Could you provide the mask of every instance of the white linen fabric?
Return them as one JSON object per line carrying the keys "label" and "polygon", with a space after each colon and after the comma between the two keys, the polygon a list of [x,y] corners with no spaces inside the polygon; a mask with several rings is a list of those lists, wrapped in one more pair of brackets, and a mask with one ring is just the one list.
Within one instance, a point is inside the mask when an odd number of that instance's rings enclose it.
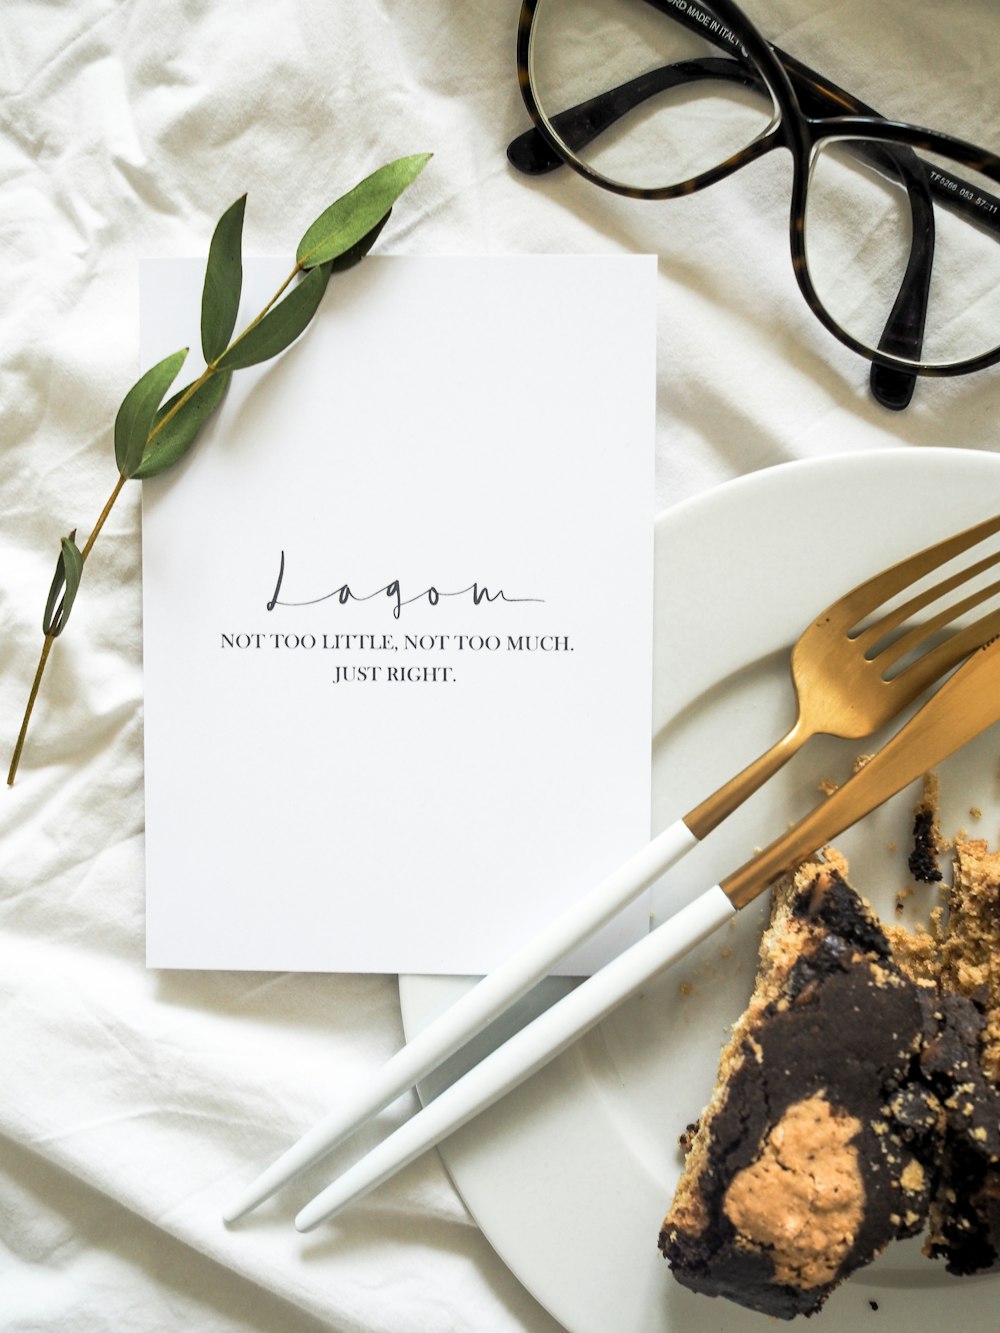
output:
{"label": "white linen fabric", "polygon": [[[514,78],[515,0],[266,0],[5,0],[0,18],[0,511],[2,518],[0,737],[12,745],[41,643],[40,618],[60,534],[89,531],[115,481],[110,429],[119,400],[136,375],[138,257],[203,253],[221,210],[247,190],[247,253],[287,254],[319,209],[376,166],[400,154],[432,149],[435,159],[397,207],[379,247],[393,253],[654,252],[660,256],[657,500],[662,508],[734,476],[783,461],[879,446],[996,448],[997,373],[921,383],[909,411],[891,415],[868,397],[866,365],[823,331],[796,290],[786,243],[789,159],[779,152],[699,195],[663,204],[620,200],[564,170],[532,182],[505,163],[506,142],[527,125]],[[268,1331],[552,1333],[557,1326],[494,1255],[432,1153],[354,1208],[334,1229],[298,1237],[290,1218],[327,1178],[319,1167],[230,1232],[218,1220],[224,1201],[332,1104],[340,1087],[384,1060],[403,1040],[393,977],[146,972],[143,948],[143,793],[139,488],[127,486],[95,549],[70,627],[52,655],[17,784],[4,794],[0,830],[0,1327],[6,1333],[195,1330],[199,1333]],[[893,118],[915,121],[997,149],[996,0],[751,0],[747,10],[772,39]],[[413,1110],[407,1097],[358,1137],[359,1149]],[[525,310],[524,357],[544,357]]]}

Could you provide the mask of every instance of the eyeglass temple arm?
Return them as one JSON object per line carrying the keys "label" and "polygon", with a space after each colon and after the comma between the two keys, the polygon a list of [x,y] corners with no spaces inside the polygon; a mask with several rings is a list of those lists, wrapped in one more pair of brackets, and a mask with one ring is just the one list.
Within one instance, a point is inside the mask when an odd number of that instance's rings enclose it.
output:
{"label": "eyeglass temple arm", "polygon": [[[881,152],[873,147],[859,155],[876,169],[880,168],[894,181],[902,180],[907,191],[911,218],[911,238],[910,251],[898,294],[879,342],[879,350],[900,357],[918,357],[922,350],[935,247],[936,229],[933,203],[927,166],[914,152],[895,149]],[[870,373],[870,387],[874,397],[886,408],[897,411],[905,409],[912,398],[917,377],[911,372],[873,362]]]}

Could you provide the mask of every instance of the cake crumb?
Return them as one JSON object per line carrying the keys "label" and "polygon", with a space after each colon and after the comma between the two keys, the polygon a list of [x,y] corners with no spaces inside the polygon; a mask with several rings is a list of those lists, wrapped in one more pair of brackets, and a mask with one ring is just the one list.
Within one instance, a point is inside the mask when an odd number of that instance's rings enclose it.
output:
{"label": "cake crumb", "polygon": [[938,822],[939,786],[937,775],[929,772],[924,778],[922,795],[914,813],[913,826],[913,846],[907,862],[910,872],[917,881],[924,883],[939,883],[944,879],[938,864],[938,858],[944,846]]}
{"label": "cake crumb", "polygon": [[848,865],[845,856],[833,846],[828,846],[822,849],[822,854],[825,864],[830,867],[844,877],[848,874]]}
{"label": "cake crumb", "polygon": [[678,1143],[680,1147],[685,1154],[689,1151],[691,1147],[699,1126],[698,1120],[689,1123],[678,1137]]}
{"label": "cake crumb", "polygon": [[901,1173],[900,1182],[904,1190],[911,1193],[918,1193],[924,1189],[926,1181],[926,1173],[920,1162],[914,1158],[909,1161]]}

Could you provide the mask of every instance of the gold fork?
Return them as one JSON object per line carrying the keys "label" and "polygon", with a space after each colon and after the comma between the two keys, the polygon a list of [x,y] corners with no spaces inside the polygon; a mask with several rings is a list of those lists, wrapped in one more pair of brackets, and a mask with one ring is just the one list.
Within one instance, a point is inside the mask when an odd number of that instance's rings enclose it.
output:
{"label": "gold fork", "polygon": [[[345,1093],[340,1105],[247,1186],[222,1215],[228,1223],[237,1220],[340,1143],[368,1119],[434,1069],[542,979],[562,957],[605,924],[642,891],[648,888],[782,765],[815,732],[855,739],[873,733],[972,651],[1000,632],[1000,607],[936,643],[943,630],[1000,591],[1000,581],[966,595],[912,631],[900,630],[912,617],[1000,563],[1000,550],[883,614],[876,623],[865,624],[881,607],[1000,529],[999,515],[925,550],[866,581],[827,608],[804,632],[792,654],[793,680],[799,700],[799,719],[786,737],[706,801],[665,830],[496,968],[391,1058],[369,1082]],[[929,648],[922,657],[889,674],[926,642]]]}
{"label": "gold fork", "polygon": [[[934,644],[935,638],[949,626],[1000,592],[1000,580],[976,589],[895,638],[893,634],[915,616],[1000,563],[1000,550],[936,583],[872,621],[879,609],[942,566],[1000,531],[1000,514],[899,562],[862,583],[825,609],[805,630],[791,652],[791,672],[798,703],[797,720],[782,739],[682,818],[696,839],[701,840],[787,762],[810,737],[820,734],[854,740],[874,734],[966,656],[1000,631],[1000,608]],[[893,674],[892,669],[923,647],[927,650]]]}

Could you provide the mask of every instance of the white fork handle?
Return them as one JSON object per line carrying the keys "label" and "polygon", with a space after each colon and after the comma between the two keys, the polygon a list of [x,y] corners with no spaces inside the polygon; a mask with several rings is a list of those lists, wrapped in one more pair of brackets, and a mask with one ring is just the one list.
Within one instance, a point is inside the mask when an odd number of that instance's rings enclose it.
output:
{"label": "white fork handle", "polygon": [[235,1222],[354,1132],[359,1126],[433,1070],[548,974],[558,961],[607,922],[695,846],[698,841],[681,819],[665,830],[490,973],[391,1058],[371,1081],[351,1091],[340,1106],[319,1122],[258,1177],[223,1212],[225,1222]]}
{"label": "white fork handle", "polygon": [[309,1231],[373,1189],[525,1080],[606,1016],[628,996],[734,916],[736,910],[720,886],[714,886],[536,1018],[438,1096],[306,1205],[294,1220],[298,1231]]}

